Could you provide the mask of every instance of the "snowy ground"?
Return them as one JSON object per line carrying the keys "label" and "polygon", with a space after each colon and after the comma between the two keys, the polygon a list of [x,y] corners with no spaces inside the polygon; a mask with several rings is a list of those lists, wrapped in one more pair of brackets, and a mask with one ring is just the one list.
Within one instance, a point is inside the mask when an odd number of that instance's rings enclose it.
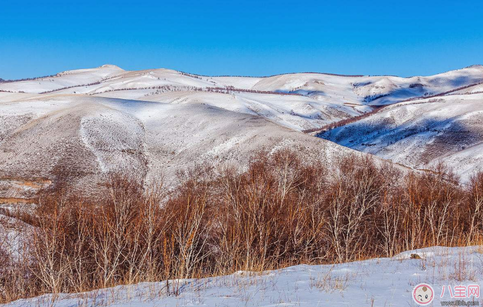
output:
{"label": "snowy ground", "polygon": [[[450,298],[449,285],[454,293],[455,286],[483,285],[483,247],[454,248],[435,247],[406,252],[391,258],[385,258],[335,265],[300,265],[276,271],[270,271],[254,274],[239,272],[233,275],[193,280],[179,281],[179,296],[166,295],[165,282],[123,286],[79,294],[61,294],[52,305],[52,295],[46,295],[36,298],[17,301],[6,305],[10,307],[43,306],[69,307],[78,306],[116,306],[120,307],[181,306],[329,306],[418,306],[412,299],[413,288],[420,283],[429,284],[434,290],[434,301],[430,306],[441,306],[441,301],[453,302],[459,300],[483,303],[481,299],[473,295],[469,298]],[[423,259],[411,259],[411,254],[416,254]],[[443,286],[446,291],[441,298]]]}

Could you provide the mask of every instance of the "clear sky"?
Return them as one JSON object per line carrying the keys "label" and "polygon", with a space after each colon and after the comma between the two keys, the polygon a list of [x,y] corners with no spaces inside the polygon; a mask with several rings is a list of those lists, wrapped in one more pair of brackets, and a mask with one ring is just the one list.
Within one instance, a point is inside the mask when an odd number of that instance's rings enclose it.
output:
{"label": "clear sky", "polygon": [[352,74],[428,75],[474,64],[483,64],[483,0],[464,1],[388,1],[353,0],[337,1],[279,1],[181,0],[96,1],[42,0],[1,0],[0,5],[0,78],[9,79],[47,75],[70,69],[94,67],[109,63],[130,70],[153,68],[168,68],[206,75],[268,75],[280,73],[313,71]]}

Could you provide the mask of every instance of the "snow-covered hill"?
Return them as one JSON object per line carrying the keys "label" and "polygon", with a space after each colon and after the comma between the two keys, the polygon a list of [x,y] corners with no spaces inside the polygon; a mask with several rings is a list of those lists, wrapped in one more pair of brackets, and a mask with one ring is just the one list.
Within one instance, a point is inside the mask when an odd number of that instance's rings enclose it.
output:
{"label": "snow-covered hill", "polygon": [[[412,292],[415,286],[422,283],[428,284],[434,291],[434,300],[431,306],[440,306],[441,302],[448,302],[456,307],[457,300],[482,304],[480,292],[467,298],[450,298],[455,295],[455,286],[481,285],[483,281],[483,256],[481,247],[453,248],[433,247],[425,249],[405,252],[392,258],[384,258],[334,265],[300,265],[276,271],[270,271],[259,273],[239,272],[232,275],[204,279],[171,281],[171,288],[179,284],[179,296],[167,295],[165,282],[140,284],[74,294],[60,294],[54,302],[54,296],[46,295],[35,298],[16,301],[5,305],[9,307],[44,306],[66,307],[71,306],[109,306],[113,307],[182,306],[350,306],[392,306],[396,307],[419,306],[413,301]],[[410,259],[414,254],[421,259]]]}
{"label": "snow-covered hill", "polygon": [[410,101],[393,105],[385,108],[377,113],[341,127],[320,133],[319,136],[325,139],[333,141],[341,145],[378,156],[399,163],[416,168],[429,168],[441,162],[451,167],[465,180],[478,171],[483,171],[483,94],[451,94],[444,96]]}
{"label": "snow-covered hill", "polygon": [[[168,103],[75,95],[39,96],[0,103],[0,166],[0,183],[7,185],[5,191],[12,190],[12,177],[27,180],[38,178],[54,181],[61,180],[60,176],[68,176],[70,183],[87,191],[95,190],[97,184],[108,171],[123,171],[152,181],[163,176],[173,181],[177,172],[204,163],[213,165],[229,163],[242,166],[247,164],[250,156],[260,149],[272,150],[276,148],[301,148],[316,159],[324,159],[328,156],[350,151],[344,147],[277,125],[261,116],[240,113],[201,103]],[[4,193],[0,198],[12,198]]]}
{"label": "snow-covered hill", "polygon": [[288,74],[262,78],[238,77],[209,77],[190,74],[164,69],[158,69],[138,71],[125,71],[114,65],[105,65],[98,68],[68,71],[50,77],[14,82],[0,83],[0,91],[17,93],[56,94],[80,94],[115,98],[177,103],[191,102],[208,104],[238,112],[260,115],[285,126],[299,130],[312,129],[342,119],[354,116],[372,110],[368,105],[385,105],[416,97],[438,94],[483,83],[483,66],[474,66],[433,76],[404,78],[389,76],[347,76],[313,73]]}
{"label": "snow-covered hill", "polygon": [[[233,163],[244,166],[253,152],[262,148],[303,147],[315,157],[337,155],[351,150],[327,141],[309,136],[299,131],[314,129],[372,111],[374,106],[392,104],[411,98],[412,115],[396,116],[399,122],[392,124],[391,128],[407,130],[401,123],[417,122],[418,129],[441,129],[458,114],[473,112],[467,121],[478,121],[479,95],[458,100],[460,96],[443,96],[442,100],[453,99],[447,103],[420,105],[417,97],[445,93],[477,92],[483,79],[483,66],[474,66],[433,76],[404,78],[388,76],[347,76],[313,73],[286,74],[268,77],[212,77],[195,75],[166,69],[127,71],[113,65],[105,65],[97,68],[68,71],[49,77],[0,83],[0,183],[8,186],[3,190],[13,191],[12,179],[51,181],[59,180],[61,173],[80,180],[74,185],[93,188],[102,175],[111,170],[123,169],[142,178],[153,180],[163,173],[170,179],[182,167],[189,167],[197,163]],[[412,147],[394,137],[382,138],[380,129],[390,129],[377,121],[390,111],[390,107],[369,122],[370,127],[350,125],[346,128],[349,133],[334,131],[326,138],[348,147],[370,153],[415,167],[426,167],[442,155],[454,165],[461,165],[461,172],[466,174],[481,162],[479,156],[469,149],[478,147],[479,131],[464,134],[464,139],[441,138],[441,131],[432,133],[439,142],[424,145],[429,139],[419,137]],[[18,195],[28,195],[32,190],[26,185],[22,191],[16,184],[15,188]],[[380,139],[376,145],[366,139],[379,135]],[[456,120],[462,130],[463,118]],[[364,133],[368,129],[375,132],[369,136]],[[13,198],[3,192],[0,198]],[[442,124],[431,121],[433,117]],[[352,140],[360,135],[363,139]],[[395,110],[405,108],[398,105]]]}

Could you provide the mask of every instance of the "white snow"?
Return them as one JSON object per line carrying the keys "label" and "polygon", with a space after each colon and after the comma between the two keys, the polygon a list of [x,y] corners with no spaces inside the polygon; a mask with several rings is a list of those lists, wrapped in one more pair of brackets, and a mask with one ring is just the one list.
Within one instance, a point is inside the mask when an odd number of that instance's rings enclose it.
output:
{"label": "white snow", "polygon": [[[239,272],[231,275],[200,279],[171,281],[171,289],[178,284],[179,296],[167,295],[164,281],[111,288],[84,293],[59,295],[54,303],[52,295],[45,295],[40,297],[16,301],[6,305],[10,307],[39,306],[69,307],[74,306],[150,307],[155,306],[322,306],[419,306],[412,300],[412,289],[420,283],[428,283],[435,290],[435,298],[431,306],[440,306],[440,301],[457,301],[450,297],[447,286],[468,285],[472,284],[483,285],[483,247],[452,248],[442,247],[432,247],[424,249],[405,252],[392,258],[384,258],[334,265],[300,265],[274,271],[268,271],[259,273]],[[464,300],[482,303],[481,298],[472,297]],[[422,259],[411,259],[411,254],[418,254]],[[441,293],[443,286],[447,290],[441,299]]]}

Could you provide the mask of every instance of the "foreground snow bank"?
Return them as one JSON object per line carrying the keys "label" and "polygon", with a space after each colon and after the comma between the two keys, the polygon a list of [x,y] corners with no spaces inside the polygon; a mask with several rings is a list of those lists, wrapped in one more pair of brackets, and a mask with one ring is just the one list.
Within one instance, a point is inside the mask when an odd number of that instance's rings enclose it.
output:
{"label": "foreground snow bank", "polygon": [[[240,272],[230,275],[204,279],[179,281],[179,295],[166,295],[165,282],[155,283],[142,283],[137,285],[123,286],[78,294],[61,294],[53,304],[53,295],[45,295],[40,297],[12,302],[5,306],[56,306],[61,307],[84,306],[260,306],[417,306],[412,297],[413,288],[422,282],[433,286],[435,297],[431,306],[441,306],[441,301],[457,301],[449,296],[448,286],[479,284],[483,287],[483,247],[454,248],[433,247],[424,249],[405,252],[392,258],[385,258],[335,265],[300,265],[279,270],[253,274],[245,272]],[[468,302],[483,304],[473,296]],[[447,288],[442,299],[441,294],[443,287]],[[176,282],[171,282],[172,289]]]}

